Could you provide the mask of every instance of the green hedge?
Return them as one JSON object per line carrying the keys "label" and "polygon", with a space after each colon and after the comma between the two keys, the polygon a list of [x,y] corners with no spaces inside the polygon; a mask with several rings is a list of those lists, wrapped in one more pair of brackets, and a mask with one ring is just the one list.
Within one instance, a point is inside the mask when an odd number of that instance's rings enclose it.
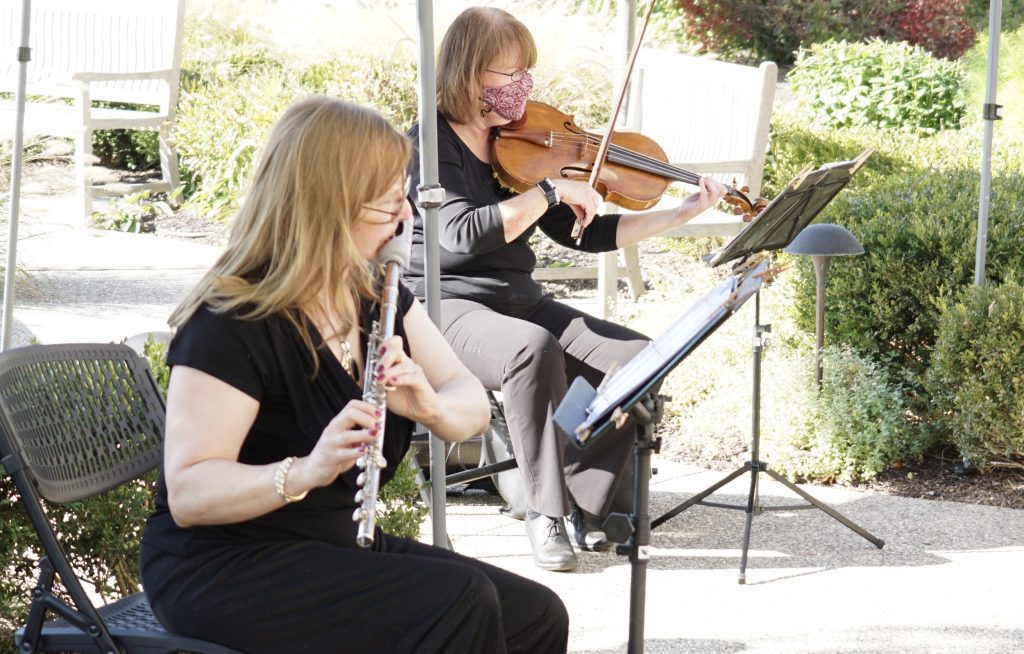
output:
{"label": "green hedge", "polygon": [[770,365],[781,366],[787,377],[786,389],[773,388],[775,417],[764,420],[762,453],[772,468],[791,479],[846,483],[870,480],[895,463],[916,459],[928,447],[928,436],[908,420],[902,389],[890,382],[884,369],[870,359],[846,347],[826,347],[822,355],[822,383],[819,390],[814,380],[813,355],[793,352]]}
{"label": "green hedge", "polygon": [[1013,461],[1024,464],[1024,288],[1014,280],[1005,283],[969,287],[953,302],[942,302],[937,338],[926,380],[926,387],[932,400],[943,411],[934,413],[933,426],[977,465],[984,465],[994,461]]}
{"label": "green hedge", "polygon": [[959,127],[964,111],[960,90],[962,82],[961,64],[934,57],[922,48],[904,43],[889,43],[874,38],[864,44],[830,40],[800,50],[794,67],[787,76],[791,89],[812,117],[820,124],[833,127],[855,127],[866,126],[890,129],[908,128],[928,133]]}
{"label": "green hedge", "polygon": [[[797,162],[820,162],[849,157],[867,147],[877,148],[862,171],[822,214],[821,222],[833,222],[849,228],[865,246],[864,256],[836,258],[829,276],[826,318],[829,343],[848,345],[886,366],[891,381],[904,386],[914,399],[912,409],[926,419],[929,402],[920,393],[936,339],[941,303],[973,281],[980,178],[978,130],[947,132],[931,137],[905,135],[884,140],[870,130],[824,130],[777,122],[773,124],[772,153],[768,165],[772,185],[777,188],[794,173]],[[986,278],[998,283],[1024,266],[1024,198],[1019,191],[1024,181],[1024,165],[1018,145],[999,143],[994,154]],[[807,258],[797,258],[792,276],[797,287],[793,311],[799,326],[811,333],[814,328],[814,273]]]}

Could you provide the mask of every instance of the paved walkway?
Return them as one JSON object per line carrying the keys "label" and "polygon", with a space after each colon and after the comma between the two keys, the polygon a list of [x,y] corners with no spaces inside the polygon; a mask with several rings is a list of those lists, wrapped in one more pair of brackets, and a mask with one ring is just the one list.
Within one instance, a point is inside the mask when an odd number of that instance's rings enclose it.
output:
{"label": "paved walkway", "polygon": [[[1024,651],[1024,615],[1020,598],[1024,580],[1024,511],[886,496],[840,488],[810,488],[811,493],[887,543],[881,551],[819,510],[770,512],[754,517],[746,586],[736,583],[744,512],[696,506],[654,531],[646,592],[646,652],[658,653],[706,652],[711,653],[1016,653]],[[152,236],[101,232],[85,228],[71,199],[53,195],[26,179],[19,256],[25,274],[17,292],[15,346],[29,342],[118,341],[141,332],[166,329],[166,319],[175,304],[215,258],[219,248]],[[572,622],[570,652],[593,654],[625,652],[628,635],[630,568],[626,560],[613,554],[583,554],[581,569],[571,574],[545,572],[533,567],[522,524],[499,515],[496,496],[474,494],[449,497],[448,528],[456,550],[541,581],[556,590],[568,605]],[[652,481],[651,514],[657,516],[719,479],[721,474],[665,460],[655,460],[659,473]],[[764,504],[794,504],[794,495],[768,480],[760,487]],[[719,501],[743,502],[750,478],[745,475],[722,490]]]}
{"label": "paved walkway", "polygon": [[[1024,511],[881,495],[834,487],[805,487],[810,493],[886,543],[880,550],[820,510],[768,511],[754,517],[745,586],[737,583],[745,512],[694,505],[653,531],[646,591],[645,652],[656,653],[814,654],[832,652],[867,654],[1010,653],[1024,652],[1024,615],[1019,597],[1024,578]],[[581,553],[581,569],[571,574],[545,572],[533,567],[522,524],[497,514],[499,500],[489,495],[448,498],[448,530],[455,549],[547,584],[563,597],[571,616],[570,652],[608,654],[627,651],[631,567],[626,558],[612,554]],[[657,517],[721,479],[723,474],[656,458],[657,475],[651,481],[651,516]],[[801,503],[793,493],[762,475],[761,498],[765,506]],[[713,496],[716,501],[742,504],[746,500],[750,476],[744,475]]]}
{"label": "paved walkway", "polygon": [[17,257],[20,274],[16,294],[12,346],[28,344],[33,338],[43,343],[64,342],[118,342],[141,332],[168,330],[166,320],[177,303],[215,259],[221,249],[209,245],[166,238],[93,229],[87,226],[73,196],[49,194],[54,187],[67,187],[71,182],[72,169],[45,167],[43,179],[26,178],[24,182]]}

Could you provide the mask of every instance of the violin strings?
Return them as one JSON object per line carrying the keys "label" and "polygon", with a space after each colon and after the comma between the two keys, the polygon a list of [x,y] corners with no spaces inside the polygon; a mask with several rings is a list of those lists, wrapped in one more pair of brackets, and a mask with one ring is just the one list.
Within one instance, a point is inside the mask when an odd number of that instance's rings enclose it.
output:
{"label": "violin strings", "polygon": [[[608,153],[617,155],[616,163],[621,163],[642,171],[695,185],[699,183],[700,176],[676,167],[659,160],[611,143]],[[583,152],[587,154],[596,154],[599,150],[599,142],[595,144],[595,137],[571,134],[551,133],[550,140],[551,146],[563,149],[570,148],[579,149],[580,144],[583,144]]]}

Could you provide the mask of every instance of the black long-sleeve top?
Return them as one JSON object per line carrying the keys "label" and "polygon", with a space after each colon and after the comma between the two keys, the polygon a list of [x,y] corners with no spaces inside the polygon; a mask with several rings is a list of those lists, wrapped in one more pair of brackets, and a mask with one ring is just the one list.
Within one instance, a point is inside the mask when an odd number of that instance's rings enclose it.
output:
{"label": "black long-sleeve top", "polygon": [[[498,203],[513,196],[514,192],[502,187],[495,177],[491,165],[480,161],[461,140],[444,117],[439,114],[437,121],[437,142],[440,184],[445,188],[445,199],[438,213],[441,299],[459,298],[473,300],[489,306],[535,304],[542,296],[541,285],[531,277],[537,258],[528,241],[537,228],[555,241],[567,247],[588,252],[604,252],[616,249],[616,233],[620,214],[599,215],[584,231],[579,245],[570,237],[576,216],[567,205],[558,205],[550,209],[531,227],[511,242],[506,242]],[[415,215],[412,258],[405,274],[405,281],[418,297],[424,297],[424,236],[422,212],[418,210]],[[409,165],[414,190],[420,183],[419,156],[417,152]],[[418,147],[419,124],[409,132]]]}

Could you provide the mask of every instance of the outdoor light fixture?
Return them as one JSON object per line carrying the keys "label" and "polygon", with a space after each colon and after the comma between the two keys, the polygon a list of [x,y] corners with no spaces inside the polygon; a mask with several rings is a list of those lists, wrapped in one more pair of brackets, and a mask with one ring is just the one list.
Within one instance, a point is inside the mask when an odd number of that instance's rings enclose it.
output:
{"label": "outdoor light fixture", "polygon": [[824,311],[826,276],[833,256],[842,256],[859,255],[864,253],[863,246],[849,230],[834,224],[812,224],[802,230],[784,251],[791,254],[811,256],[816,274],[816,347],[815,351],[816,383],[820,387],[822,379],[821,354],[824,344]]}

